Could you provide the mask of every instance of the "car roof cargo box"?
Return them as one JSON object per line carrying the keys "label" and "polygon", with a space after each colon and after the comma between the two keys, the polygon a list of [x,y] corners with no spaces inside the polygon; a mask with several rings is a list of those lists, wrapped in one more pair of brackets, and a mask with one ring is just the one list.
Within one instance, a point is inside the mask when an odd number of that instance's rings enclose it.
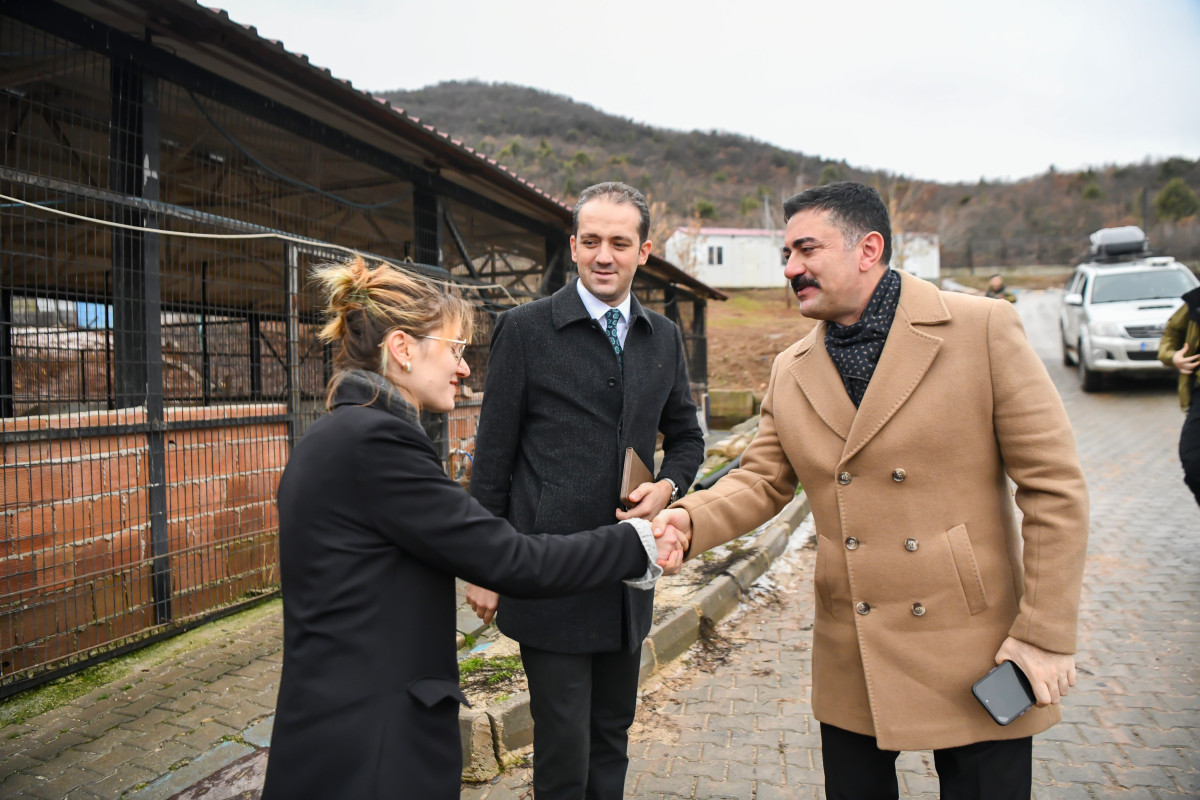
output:
{"label": "car roof cargo box", "polygon": [[1148,239],[1142,229],[1136,226],[1125,226],[1121,227],[1100,229],[1090,235],[1090,252],[1092,256],[1102,259],[1133,255],[1146,255],[1149,251]]}

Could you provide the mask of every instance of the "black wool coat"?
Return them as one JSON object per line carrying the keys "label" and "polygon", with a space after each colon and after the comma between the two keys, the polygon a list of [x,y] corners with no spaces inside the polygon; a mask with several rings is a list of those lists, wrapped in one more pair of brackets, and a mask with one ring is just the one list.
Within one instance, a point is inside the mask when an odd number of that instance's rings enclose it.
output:
{"label": "black wool coat", "polygon": [[[499,317],[493,335],[470,488],[471,493],[490,511],[509,520],[519,531],[565,534],[614,522],[619,502],[619,482],[625,447],[633,447],[645,464],[652,467],[657,433],[663,432],[664,459],[656,479],[672,478],[682,493],[690,486],[704,457],[703,435],[691,394],[682,338],[677,326],[664,316],[646,309],[633,297],[622,368],[601,326],[590,318],[573,281],[552,296],[509,310]],[[496,622],[502,632],[521,643],[555,653],[592,653],[636,650],[651,628],[654,593],[618,584],[556,599],[528,600],[484,583],[502,595]]]}
{"label": "black wool coat", "polygon": [[415,422],[396,416],[369,387],[342,383],[333,412],[316,421],[295,448],[278,487],[280,559],[284,616],[284,650],[281,682],[263,797],[267,800],[302,798],[419,798],[429,800],[459,798],[462,764],[457,708],[465,700],[459,687],[455,647],[455,576],[526,597],[593,589],[646,573],[647,554],[631,525],[612,525],[571,536],[524,536],[485,510],[445,474],[431,442]]}

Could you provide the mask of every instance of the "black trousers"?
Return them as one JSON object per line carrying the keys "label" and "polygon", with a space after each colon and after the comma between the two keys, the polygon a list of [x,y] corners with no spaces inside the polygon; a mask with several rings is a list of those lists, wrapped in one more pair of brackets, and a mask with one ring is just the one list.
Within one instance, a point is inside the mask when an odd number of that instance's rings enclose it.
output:
{"label": "black trousers", "polygon": [[1192,399],[1182,428],[1179,445],[1179,455],[1184,471],[1184,480],[1200,505],[1200,386],[1193,381]]}
{"label": "black trousers", "polygon": [[530,708],[534,723],[534,793],[537,800],[621,800],[628,764],[627,749],[628,731],[635,715],[640,653],[559,654],[521,645],[521,653],[530,693]]}
{"label": "black trousers", "polygon": [[[1032,785],[1032,736],[1018,739],[989,741],[934,751],[935,766],[940,782],[941,800],[1030,800]],[[851,732],[823,723],[820,725],[827,800],[897,800],[899,795],[895,764],[899,751],[879,750],[875,738]]]}

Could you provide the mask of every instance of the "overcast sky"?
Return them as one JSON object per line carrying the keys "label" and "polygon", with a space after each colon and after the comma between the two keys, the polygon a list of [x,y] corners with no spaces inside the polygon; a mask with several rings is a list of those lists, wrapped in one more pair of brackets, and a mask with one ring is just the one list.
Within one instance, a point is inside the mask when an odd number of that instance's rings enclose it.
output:
{"label": "overcast sky", "polygon": [[1027,177],[1054,166],[1064,170],[1172,156],[1200,157],[1200,0],[1015,0],[987,4],[958,0],[911,0],[907,2],[826,2],[609,0],[589,3],[476,0],[210,0],[233,17],[365,90],[413,89],[448,80],[509,82],[559,93],[607,112],[664,128],[736,131],[801,153],[942,181]]}

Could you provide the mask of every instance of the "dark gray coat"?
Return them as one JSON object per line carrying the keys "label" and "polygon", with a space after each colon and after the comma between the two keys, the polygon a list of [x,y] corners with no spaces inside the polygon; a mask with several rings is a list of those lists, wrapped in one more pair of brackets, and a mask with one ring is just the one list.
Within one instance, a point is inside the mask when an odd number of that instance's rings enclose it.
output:
{"label": "dark gray coat", "polygon": [[[682,338],[676,325],[632,299],[630,324],[624,347],[624,373],[600,325],[590,318],[573,282],[551,296],[505,312],[494,329],[470,491],[491,512],[507,518],[520,532],[565,534],[614,522],[624,449],[631,445],[646,464],[652,466],[657,432],[664,434],[664,460],[656,479],[670,477],[685,492],[703,459],[703,437],[690,391]],[[587,653],[635,650],[650,631],[654,593],[615,584],[586,593],[548,600],[501,599],[496,623],[505,634],[524,644],[552,652]]]}
{"label": "dark gray coat", "polygon": [[511,592],[544,596],[641,576],[647,566],[646,551],[630,525],[616,525],[571,536],[524,536],[485,510],[445,474],[430,440],[415,422],[396,417],[372,389],[342,383],[333,412],[315,422],[293,451],[278,490],[284,625],[283,668],[263,797],[267,800],[298,798],[413,798],[447,800],[459,797],[462,765],[457,709],[462,701],[455,652],[455,576]]}

